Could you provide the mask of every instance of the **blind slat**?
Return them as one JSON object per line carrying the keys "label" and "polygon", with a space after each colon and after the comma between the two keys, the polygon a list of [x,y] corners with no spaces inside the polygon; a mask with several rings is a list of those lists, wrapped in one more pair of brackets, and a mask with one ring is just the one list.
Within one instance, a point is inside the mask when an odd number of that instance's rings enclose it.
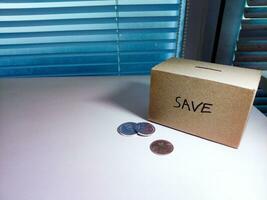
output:
{"label": "blind slat", "polygon": [[[116,52],[117,48],[116,47],[116,42],[83,42],[79,43],[68,43],[70,44],[63,43],[59,43],[31,45],[17,45],[2,47],[0,49],[0,55],[3,56],[7,56],[26,55],[41,54],[45,54],[74,53],[86,53],[93,52],[91,53],[97,52],[95,53],[104,52]],[[103,45],[107,46],[105,47],[107,48],[103,48]]]}
{"label": "blind slat", "polygon": [[267,60],[267,52],[236,52],[236,61],[261,61],[263,62]]}
{"label": "blind slat", "polygon": [[100,13],[109,12],[114,13],[115,1],[113,6],[101,6],[73,7],[52,8],[36,8],[14,9],[1,9],[0,11],[1,15],[8,16],[18,16],[18,17],[22,15],[22,16],[27,15],[40,15],[45,14],[43,15],[54,14],[61,14],[80,13]]}
{"label": "blind slat", "polygon": [[8,70],[13,69],[11,70],[22,69],[20,70],[26,69],[43,68],[54,68],[52,67],[58,68],[63,67],[63,66],[67,68],[77,67],[81,67],[86,66],[92,68],[100,66],[102,67],[107,66],[111,67],[112,66],[117,66],[117,62],[108,62],[104,63],[104,62],[102,63],[89,63],[81,64],[83,63],[77,64],[54,64],[46,65],[26,65],[28,66],[21,65],[17,65],[12,67],[8,66],[4,66],[0,69]]}
{"label": "blind slat", "polygon": [[267,1],[265,0],[247,0],[248,5],[251,6],[267,6]]}
{"label": "blind slat", "polygon": [[[119,12],[134,11],[175,11],[179,10],[179,4],[159,4],[152,3],[154,1],[142,1],[143,3],[143,4],[137,5],[123,5],[119,4],[118,7]],[[151,2],[153,5],[148,5],[147,2]],[[145,5],[144,3],[145,2]]]}
{"label": "blind slat", "polygon": [[127,63],[123,63],[120,65],[121,69],[121,74],[124,75],[136,74],[137,71],[139,75],[140,74],[146,74],[150,73],[151,68],[157,64],[158,64],[159,60],[155,61],[147,62],[141,62],[137,63],[135,62]]}
{"label": "blind slat", "polygon": [[147,0],[148,1],[140,0],[119,0],[118,3],[119,1],[119,5],[128,5],[132,6],[133,5],[137,5],[150,4],[154,6],[156,4],[177,4],[177,0],[155,0],[151,1]]}
{"label": "blind slat", "polygon": [[121,58],[121,62],[128,62],[126,63],[133,62],[141,61],[144,62],[148,62],[156,61],[160,62],[169,58],[173,56],[173,53],[169,53],[153,52],[147,53],[149,52],[141,52],[137,54],[135,53],[128,53],[124,52],[126,53],[121,53],[120,58]]}
{"label": "blind slat", "polygon": [[247,30],[241,29],[240,34],[239,40],[241,40],[239,41],[249,39],[256,40],[264,40],[266,39],[267,41],[267,30]]}
{"label": "blind slat", "polygon": [[264,8],[260,7],[248,7],[250,8],[245,8],[244,13],[245,18],[266,18],[267,16],[267,8],[263,7]]}
{"label": "blind slat", "polygon": [[259,97],[255,99],[254,104],[257,105],[267,105],[267,97]]}
{"label": "blind slat", "polygon": [[39,65],[44,64],[48,65],[55,64],[62,64],[66,63],[71,64],[78,64],[94,62],[100,63],[111,62],[117,62],[116,52],[112,53],[113,52],[109,53],[102,53],[82,54],[83,53],[75,54],[61,54],[45,55],[47,54],[40,55],[14,56],[10,56],[0,57],[0,61],[4,67],[10,66],[23,65],[25,66],[30,65]]}
{"label": "blind slat", "polygon": [[[64,24],[68,25],[89,24],[103,24],[105,25],[111,23],[116,23],[115,16],[112,18],[100,18],[80,19],[74,19],[54,20],[45,20],[25,21],[18,21],[0,22],[0,28],[3,27],[9,28],[12,27],[26,27],[30,26],[32,27],[37,26],[58,25]],[[177,16],[173,16],[149,17],[142,17],[138,16],[140,17],[121,17],[120,19],[120,23],[128,23],[147,22],[172,22],[177,23]]]}
{"label": "blind slat", "polygon": [[12,27],[29,27],[27,26],[33,27],[38,26],[38,27],[42,26],[55,25],[63,25],[61,24],[67,25],[71,25],[88,24],[86,25],[93,24],[103,24],[105,25],[111,23],[116,23],[115,18],[115,16],[114,16],[110,18],[100,18],[82,19],[73,19],[55,20],[49,20],[23,21],[18,21],[10,22],[12,21],[6,22],[0,22],[0,28],[3,27],[9,28]]}
{"label": "blind slat", "polygon": [[239,41],[237,44],[237,51],[267,51],[267,41],[261,41],[263,40],[256,41],[258,40],[252,41],[254,40],[251,40],[247,41]]}
{"label": "blind slat", "polygon": [[138,51],[161,50],[175,50],[176,48],[176,42],[175,40],[171,41],[161,41],[155,40],[157,41],[133,41],[121,42],[119,46],[120,46],[120,50],[124,52],[131,51]]}
{"label": "blind slat", "polygon": [[15,15],[5,15],[1,16],[0,21],[1,22],[22,22],[33,21],[52,20],[57,20],[84,19],[104,18],[108,18],[115,17],[115,14],[112,12],[101,12],[97,13],[84,13],[58,14],[48,14],[38,15],[40,14],[32,15],[20,15],[19,17]]}
{"label": "blind slat", "polygon": [[267,113],[267,105],[255,105],[258,109],[264,113]]}
{"label": "blind slat", "polygon": [[135,33],[127,34],[121,33],[120,35],[120,39],[121,41],[142,40],[152,40],[150,39],[159,40],[171,40],[176,39],[177,35],[176,33],[164,33],[166,34],[160,33],[156,33],[152,34],[148,33]]}
{"label": "blind slat", "polygon": [[[104,25],[102,24],[96,24],[90,25],[92,24],[73,25],[61,25],[45,26],[47,25],[42,26],[16,27],[3,27],[5,28],[0,27],[0,33],[24,33],[29,32],[27,33],[40,32],[45,32],[64,31],[73,31],[71,30],[81,31],[88,30],[86,31],[93,30],[101,30],[116,29],[116,24],[114,23],[108,23]],[[160,24],[155,24],[149,25],[148,23],[146,27],[153,27],[153,26],[161,28],[160,26],[162,26],[163,29],[164,27],[164,23]],[[166,28],[168,28],[168,25],[165,25]],[[171,23],[169,26],[171,27]]]}
{"label": "blind slat", "polygon": [[[123,12],[122,10],[119,14],[120,17],[138,17],[136,16],[141,17],[162,17],[175,16],[177,17],[179,13],[178,10],[163,10],[159,11],[135,11],[127,12],[129,11]],[[177,18],[176,19],[177,21]]]}
{"label": "blind slat", "polygon": [[35,37],[45,37],[54,36],[52,37],[59,36],[85,36],[92,37],[96,36],[97,37],[103,35],[105,35],[108,39],[109,35],[117,35],[116,29],[109,29],[107,30],[92,30],[86,31],[88,30],[80,31],[82,30],[66,31],[62,31],[44,32],[38,32],[20,33],[4,33],[0,34],[0,39],[8,38],[12,39],[13,38],[24,38],[26,37],[35,39],[33,38]]}
{"label": "blind slat", "polygon": [[239,62],[240,61],[236,61],[235,60],[234,65],[237,66],[248,68],[263,70],[267,70],[267,62],[255,62],[249,61],[243,62],[245,61]]}
{"label": "blind slat", "polygon": [[242,24],[241,28],[244,30],[245,29],[262,30],[266,30],[267,28],[267,20],[263,19],[251,19],[249,20],[242,20]]}
{"label": "blind slat", "polygon": [[103,1],[99,0],[100,1],[95,1],[91,0],[93,1],[75,1],[67,2],[69,1],[63,2],[65,1],[45,2],[30,2],[22,3],[24,2],[16,3],[1,3],[0,12],[1,10],[16,9],[22,9],[49,8],[57,8],[76,7],[99,6],[103,6],[114,5],[114,0],[107,0]]}
{"label": "blind slat", "polygon": [[78,36],[73,35],[75,36],[54,37],[46,37],[22,38],[16,38],[16,40],[12,39],[14,38],[8,39],[0,39],[0,44],[3,45],[12,45],[33,44],[38,44],[57,43],[61,43],[66,42],[64,43],[81,42],[86,42],[105,41],[116,41],[116,35],[98,35],[82,36],[78,35]]}
{"label": "blind slat", "polygon": [[41,77],[42,76],[65,76],[86,75],[116,75],[117,73],[117,63],[113,64],[99,64],[91,65],[87,63],[87,64],[80,65],[82,64],[73,64],[69,65],[65,64],[59,65],[50,65],[52,66],[46,65],[41,67],[39,66],[24,66],[20,68],[17,67],[13,68],[8,68],[1,69],[0,74],[0,76],[10,76],[14,77],[18,76],[20,77],[27,76],[25,77],[37,76]]}

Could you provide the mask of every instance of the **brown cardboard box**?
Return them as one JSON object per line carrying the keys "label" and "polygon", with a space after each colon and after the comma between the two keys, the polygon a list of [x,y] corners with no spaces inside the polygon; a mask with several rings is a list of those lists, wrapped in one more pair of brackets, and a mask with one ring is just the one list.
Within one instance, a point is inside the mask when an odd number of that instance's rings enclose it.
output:
{"label": "brown cardboard box", "polygon": [[154,122],[220,143],[236,148],[238,147],[248,118],[261,76],[261,72],[257,70],[247,69],[204,62],[189,60],[172,58],[154,67],[151,74],[150,102],[148,119]]}

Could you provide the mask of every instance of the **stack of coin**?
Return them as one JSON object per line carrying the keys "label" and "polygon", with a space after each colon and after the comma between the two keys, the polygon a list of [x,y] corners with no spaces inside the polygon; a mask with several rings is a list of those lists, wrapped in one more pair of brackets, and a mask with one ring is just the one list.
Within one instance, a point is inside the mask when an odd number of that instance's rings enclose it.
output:
{"label": "stack of coin", "polygon": [[151,135],[155,132],[155,128],[152,124],[145,122],[140,122],[142,123],[137,123],[135,126],[135,130],[136,130],[138,135],[141,136],[142,136],[146,137]]}
{"label": "stack of coin", "polygon": [[145,122],[137,123],[131,122],[127,122],[120,125],[117,130],[119,134],[126,136],[129,136],[137,134],[137,135],[146,137],[151,135],[155,132],[155,128],[152,124]]}

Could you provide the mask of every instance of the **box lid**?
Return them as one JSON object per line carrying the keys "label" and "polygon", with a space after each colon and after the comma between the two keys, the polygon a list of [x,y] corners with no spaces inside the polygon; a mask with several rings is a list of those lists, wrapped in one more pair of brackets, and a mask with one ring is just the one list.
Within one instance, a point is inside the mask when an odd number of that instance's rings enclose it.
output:
{"label": "box lid", "polygon": [[155,70],[165,72],[182,75],[201,79],[205,79],[235,86],[255,90],[257,90],[259,81],[261,76],[261,71],[259,70],[243,68],[211,63],[192,60],[172,58],[156,66],[151,70]]}

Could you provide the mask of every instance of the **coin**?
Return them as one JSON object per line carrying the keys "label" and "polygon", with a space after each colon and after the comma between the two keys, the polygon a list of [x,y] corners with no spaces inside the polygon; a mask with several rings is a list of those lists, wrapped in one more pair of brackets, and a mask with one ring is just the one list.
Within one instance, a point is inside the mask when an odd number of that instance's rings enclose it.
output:
{"label": "coin", "polygon": [[172,144],[169,141],[165,140],[157,140],[153,142],[152,142],[150,146],[150,150],[154,153],[158,155],[164,155],[168,154],[172,152],[174,148]]}
{"label": "coin", "polygon": [[132,122],[127,122],[122,124],[117,128],[117,132],[122,135],[126,136],[130,136],[135,134],[137,133],[135,129],[136,123]]}
{"label": "coin", "polygon": [[142,123],[137,123],[135,126],[135,130],[136,130],[138,135],[144,136],[148,136],[152,135],[155,131],[155,127],[151,124],[146,122],[140,122]]}

